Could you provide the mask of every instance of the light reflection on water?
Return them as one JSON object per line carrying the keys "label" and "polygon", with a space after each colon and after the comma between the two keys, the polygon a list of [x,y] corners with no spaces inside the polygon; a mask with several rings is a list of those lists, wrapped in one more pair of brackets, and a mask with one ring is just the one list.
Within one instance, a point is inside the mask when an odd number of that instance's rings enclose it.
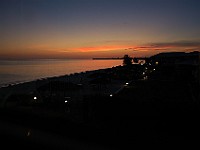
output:
{"label": "light reflection on water", "polygon": [[37,79],[48,77],[63,75],[77,72],[81,72],[85,71],[94,70],[113,67],[113,66],[117,66],[122,64],[122,60],[102,60],[82,59],[77,59],[59,60],[55,60],[49,59],[51,60],[41,60],[21,61],[0,61],[0,86],[5,85],[3,84],[15,83],[34,80]]}

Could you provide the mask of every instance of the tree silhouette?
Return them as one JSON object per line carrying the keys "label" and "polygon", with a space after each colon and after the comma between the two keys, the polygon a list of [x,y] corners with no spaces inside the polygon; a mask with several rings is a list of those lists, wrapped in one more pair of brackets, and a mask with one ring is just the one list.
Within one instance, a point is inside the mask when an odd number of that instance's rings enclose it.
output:
{"label": "tree silhouette", "polygon": [[126,66],[130,66],[132,63],[132,58],[127,55],[124,55],[123,60],[123,65]]}

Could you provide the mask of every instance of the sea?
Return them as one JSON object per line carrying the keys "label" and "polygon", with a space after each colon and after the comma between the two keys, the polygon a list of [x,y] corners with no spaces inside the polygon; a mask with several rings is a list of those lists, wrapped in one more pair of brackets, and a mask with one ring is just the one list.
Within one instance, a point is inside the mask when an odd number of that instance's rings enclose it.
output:
{"label": "sea", "polygon": [[95,70],[114,67],[117,66],[122,65],[122,60],[112,59],[108,60],[104,60],[82,59],[41,59],[39,60],[0,60],[0,87],[7,86],[7,85],[21,83],[35,80],[43,78],[59,76],[82,72]]}

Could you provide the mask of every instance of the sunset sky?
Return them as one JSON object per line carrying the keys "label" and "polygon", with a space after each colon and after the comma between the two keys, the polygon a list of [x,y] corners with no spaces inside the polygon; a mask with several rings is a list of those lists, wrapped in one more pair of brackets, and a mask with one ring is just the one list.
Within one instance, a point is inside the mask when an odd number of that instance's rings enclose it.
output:
{"label": "sunset sky", "polygon": [[81,58],[104,57],[121,57],[126,54],[133,56],[150,56],[161,52],[172,51],[182,51],[187,52],[200,50],[200,0],[0,0],[0,59],[21,59],[44,58]]}

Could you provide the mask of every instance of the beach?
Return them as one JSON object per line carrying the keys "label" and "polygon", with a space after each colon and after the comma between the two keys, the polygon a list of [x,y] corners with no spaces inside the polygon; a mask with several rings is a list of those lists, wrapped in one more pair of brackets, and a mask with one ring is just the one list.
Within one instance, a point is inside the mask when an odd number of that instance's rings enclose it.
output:
{"label": "beach", "polygon": [[[122,66],[117,66],[115,67],[102,69],[77,73],[73,73],[68,75],[56,76],[54,77],[44,78],[28,82],[15,84],[0,88],[1,107],[4,107],[7,100],[10,96],[15,95],[31,95],[33,100],[34,96],[43,97],[40,99],[44,99],[47,97],[52,97],[52,95],[59,97],[69,97],[75,101],[80,101],[84,99],[84,97],[90,96],[101,95],[109,96],[111,97],[117,93],[133,80],[133,76],[138,74],[134,71],[134,67],[129,72],[124,70],[128,70]],[[141,65],[135,65],[135,68],[141,68]],[[50,86],[54,86],[53,90]],[[122,70],[126,71],[123,73],[119,73],[124,71]],[[73,89],[74,85],[76,87]]]}
{"label": "beach", "polygon": [[18,83],[27,82],[43,78],[53,77],[72,74],[74,73],[78,73],[82,72],[95,70],[107,68],[111,68],[111,67],[120,65],[122,64],[122,60],[102,60],[82,59],[37,59],[33,60],[0,60],[0,87]]}

